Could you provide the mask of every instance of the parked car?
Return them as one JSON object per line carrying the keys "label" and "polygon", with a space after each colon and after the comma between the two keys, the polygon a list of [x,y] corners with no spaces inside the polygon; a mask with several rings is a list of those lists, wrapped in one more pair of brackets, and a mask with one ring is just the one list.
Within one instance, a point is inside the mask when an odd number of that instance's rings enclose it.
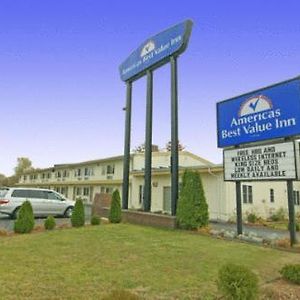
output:
{"label": "parked car", "polygon": [[54,191],[47,189],[32,188],[22,187],[5,187],[0,189],[0,213],[6,214],[15,219],[23,202],[27,200],[30,201],[32,206],[34,215],[37,216],[47,216],[51,215],[69,217],[72,215],[72,211],[74,207],[75,202],[66,198],[62,195]]}

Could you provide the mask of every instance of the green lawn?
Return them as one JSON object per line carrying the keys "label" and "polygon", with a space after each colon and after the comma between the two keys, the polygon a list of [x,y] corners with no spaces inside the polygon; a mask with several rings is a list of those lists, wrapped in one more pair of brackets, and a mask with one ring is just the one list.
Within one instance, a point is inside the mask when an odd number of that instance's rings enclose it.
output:
{"label": "green lawn", "polygon": [[76,229],[68,229],[14,236],[0,238],[0,299],[18,299],[22,298],[39,299],[99,299],[111,289],[127,289],[153,299],[160,297],[164,299],[187,299],[202,295],[209,296],[217,293],[215,281],[218,269],[225,262],[241,263],[253,269],[259,276],[262,283],[279,276],[278,271],[284,264],[289,262],[300,263],[300,255],[234,242],[219,240],[193,233],[182,231],[174,231],[124,224],[106,225]]}

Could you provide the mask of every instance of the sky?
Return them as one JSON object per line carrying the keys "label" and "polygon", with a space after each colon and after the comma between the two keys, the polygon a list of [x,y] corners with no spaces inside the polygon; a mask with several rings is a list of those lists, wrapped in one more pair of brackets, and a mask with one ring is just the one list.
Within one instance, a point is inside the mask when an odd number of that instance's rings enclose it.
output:
{"label": "sky", "polygon": [[[1,105],[0,148],[0,173],[8,176],[13,174],[18,157],[28,157],[36,168],[46,168],[55,164],[77,162],[123,154],[125,113],[122,109],[125,105],[125,84],[120,79],[118,67],[129,55],[149,37],[173,25],[190,18],[194,24],[189,45],[178,61],[179,121],[179,139],[187,150],[215,163],[222,163],[222,150],[217,148],[216,117],[216,102],[300,75],[300,24],[299,20],[300,2],[296,0],[277,1],[237,0],[134,1],[64,0],[57,1],[45,0],[0,0],[0,101]],[[163,148],[170,139],[170,65],[166,64],[154,72],[153,111],[153,143]],[[133,83],[131,149],[145,142],[146,80],[142,78]]]}

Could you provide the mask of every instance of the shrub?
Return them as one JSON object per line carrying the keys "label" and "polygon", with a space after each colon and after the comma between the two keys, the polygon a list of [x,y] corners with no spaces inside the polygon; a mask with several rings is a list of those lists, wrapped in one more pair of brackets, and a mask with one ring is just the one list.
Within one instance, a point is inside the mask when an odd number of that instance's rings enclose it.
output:
{"label": "shrub", "polygon": [[97,215],[93,215],[91,218],[91,225],[100,225],[101,221],[100,217]]}
{"label": "shrub", "polygon": [[290,281],[296,284],[299,284],[300,286],[300,264],[296,264],[292,265],[285,265],[280,271],[280,273],[285,279]]}
{"label": "shrub", "polygon": [[48,216],[44,223],[44,228],[47,230],[53,230],[55,228],[56,224],[55,218],[52,216]]}
{"label": "shrub", "polygon": [[72,214],[71,219],[71,223],[73,227],[80,227],[84,226],[85,222],[85,218],[84,207],[82,199],[77,199],[75,203],[75,205]]}
{"label": "shrub", "polygon": [[250,213],[249,215],[248,213],[247,220],[249,223],[256,223],[257,219],[258,219],[256,215],[254,214],[256,213]]}
{"label": "shrub", "polygon": [[18,213],[17,218],[14,224],[14,231],[17,233],[29,233],[33,230],[34,226],[34,219],[32,207],[30,202],[29,201],[25,201],[22,205]]}
{"label": "shrub", "polygon": [[209,217],[208,212],[208,208],[200,175],[198,172],[188,171],[186,170],[183,176],[182,182],[182,186],[179,197],[177,212],[177,222],[179,226],[184,229],[196,229],[200,227],[207,226]]}
{"label": "shrub", "polygon": [[271,215],[270,219],[275,222],[279,221],[283,221],[285,220],[287,215],[285,210],[283,208],[279,208],[275,213]]}
{"label": "shrub", "polygon": [[218,287],[223,294],[229,299],[240,300],[249,300],[256,299],[258,294],[258,279],[256,275],[250,270],[244,266],[228,263],[223,266],[219,271],[218,278]]}
{"label": "shrub", "polygon": [[112,223],[120,223],[121,221],[121,208],[120,195],[118,190],[115,190],[112,195],[112,199],[111,204],[109,215],[109,221]]}

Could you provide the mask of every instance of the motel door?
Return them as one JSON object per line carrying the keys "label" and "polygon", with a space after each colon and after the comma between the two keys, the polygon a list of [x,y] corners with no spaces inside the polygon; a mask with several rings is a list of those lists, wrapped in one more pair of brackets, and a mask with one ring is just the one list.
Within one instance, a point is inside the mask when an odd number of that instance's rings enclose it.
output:
{"label": "motel door", "polygon": [[167,187],[163,187],[163,211],[170,213],[171,213],[171,187],[169,186],[165,186]]}

